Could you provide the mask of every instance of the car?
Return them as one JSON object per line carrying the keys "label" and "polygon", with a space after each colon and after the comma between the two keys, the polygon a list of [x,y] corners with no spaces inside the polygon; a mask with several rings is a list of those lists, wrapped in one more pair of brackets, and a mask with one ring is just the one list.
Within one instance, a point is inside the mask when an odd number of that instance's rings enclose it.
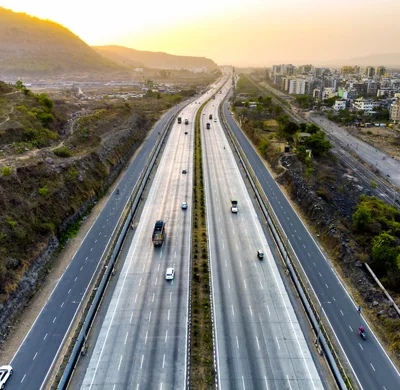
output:
{"label": "car", "polygon": [[182,171],[182,174],[186,174],[187,172],[186,168],[185,170],[184,168]]}
{"label": "car", "polygon": [[165,276],[166,280],[173,280],[175,275],[175,271],[174,268],[167,268]]}
{"label": "car", "polygon": [[12,367],[8,365],[6,365],[0,367],[0,389],[3,389],[5,386],[5,384],[10,377],[13,373]]}
{"label": "car", "polygon": [[217,120],[218,119],[214,118],[214,122],[217,122]]}
{"label": "car", "polygon": [[264,252],[262,250],[258,250],[257,252],[257,256],[259,259],[263,259],[264,257]]}
{"label": "car", "polygon": [[183,210],[184,209],[187,209],[188,205],[187,206],[187,202],[182,202],[181,206]]}
{"label": "car", "polygon": [[186,135],[189,133],[186,131],[183,133]]}

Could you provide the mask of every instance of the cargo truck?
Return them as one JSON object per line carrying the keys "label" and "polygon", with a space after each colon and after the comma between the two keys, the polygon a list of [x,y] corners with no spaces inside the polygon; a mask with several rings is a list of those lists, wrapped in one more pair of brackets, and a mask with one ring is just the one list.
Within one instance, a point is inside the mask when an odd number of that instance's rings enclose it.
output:
{"label": "cargo truck", "polygon": [[160,220],[159,220],[157,221],[156,221],[153,232],[152,239],[154,246],[160,246],[163,244],[165,236],[165,225],[164,221]]}
{"label": "cargo truck", "polygon": [[231,199],[231,212],[233,213],[237,213],[238,211],[238,201],[234,199]]}
{"label": "cargo truck", "polygon": [[180,117],[179,116],[177,120],[178,124],[181,124],[182,122],[182,118]]}

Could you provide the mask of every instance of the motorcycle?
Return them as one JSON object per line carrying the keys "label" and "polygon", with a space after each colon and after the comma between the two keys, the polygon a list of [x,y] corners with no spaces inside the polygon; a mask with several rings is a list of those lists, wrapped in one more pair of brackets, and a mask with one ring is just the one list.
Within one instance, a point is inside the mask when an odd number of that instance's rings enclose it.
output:
{"label": "motorcycle", "polygon": [[361,330],[359,333],[361,337],[365,340],[366,340],[366,336],[365,332],[361,332]]}

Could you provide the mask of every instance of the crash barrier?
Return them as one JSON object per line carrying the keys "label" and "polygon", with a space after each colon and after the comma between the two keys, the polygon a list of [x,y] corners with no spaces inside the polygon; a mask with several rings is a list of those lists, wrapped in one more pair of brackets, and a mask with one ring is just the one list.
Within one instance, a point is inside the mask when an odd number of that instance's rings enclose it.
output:
{"label": "crash barrier", "polygon": [[[181,107],[168,121],[160,135],[158,141],[149,157],[147,166],[143,170],[120,217],[101,262],[104,266],[96,284],[95,293],[94,297],[90,300],[83,311],[82,318],[79,324],[79,334],[76,339],[72,338],[71,344],[75,343],[64,370],[61,366],[59,371],[63,370],[62,376],[58,384],[57,389],[66,389],[73,372],[81,354],[86,348],[86,342],[93,320],[101,302],[102,298],[111,275],[114,271],[114,266],[123,242],[130,226],[132,218],[135,213],[141,199],[146,184],[150,177],[151,172],[162,147],[163,143],[169,132],[178,114],[183,107]],[[193,99],[190,99],[186,105],[190,103]]]}
{"label": "crash barrier", "polygon": [[340,389],[345,389],[352,388],[351,383],[342,365],[333,345],[328,336],[322,321],[322,310],[316,308],[303,279],[300,274],[299,269],[295,266],[294,261],[297,257],[276,215],[257,178],[240,145],[227,122],[223,110],[223,105],[226,99],[226,97],[219,107],[219,113],[224,130],[228,137],[231,141],[234,149],[237,154],[256,197],[264,216],[273,235],[286,266],[292,279],[303,305],[317,336],[316,343],[319,340],[325,354],[334,377]]}

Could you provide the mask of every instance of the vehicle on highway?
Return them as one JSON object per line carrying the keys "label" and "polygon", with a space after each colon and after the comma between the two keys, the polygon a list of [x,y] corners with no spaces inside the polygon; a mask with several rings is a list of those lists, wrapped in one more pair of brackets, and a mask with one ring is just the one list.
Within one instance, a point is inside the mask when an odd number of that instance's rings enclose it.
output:
{"label": "vehicle on highway", "polygon": [[183,133],[186,135],[189,133],[186,131]]}
{"label": "vehicle on highway", "polygon": [[231,199],[231,212],[233,213],[237,213],[238,211],[238,201],[234,199]]}
{"label": "vehicle on highway", "polygon": [[206,126],[207,129],[210,129],[210,123],[207,123]]}
{"label": "vehicle on highway", "polygon": [[182,202],[181,207],[183,209],[187,209],[188,205],[187,206],[187,202]]}
{"label": "vehicle on highway", "polygon": [[157,220],[155,224],[152,236],[152,239],[154,246],[160,246],[163,244],[165,236],[165,224],[163,220]]}
{"label": "vehicle on highway", "polygon": [[0,367],[0,389],[4,389],[5,385],[5,384],[13,372],[12,367],[8,365],[6,365]]}
{"label": "vehicle on highway", "polygon": [[209,116],[209,119],[212,119],[213,117],[211,113]]}
{"label": "vehicle on highway", "polygon": [[182,118],[180,117],[179,116],[177,120],[178,124],[181,124],[182,122]]}
{"label": "vehicle on highway", "polygon": [[214,122],[217,122],[217,120],[218,119],[214,118]]}
{"label": "vehicle on highway", "polygon": [[234,112],[230,112],[231,115],[234,115]]}
{"label": "vehicle on highway", "polygon": [[188,119],[185,119],[185,125],[188,125],[189,123]]}
{"label": "vehicle on highway", "polygon": [[264,258],[264,252],[262,250],[258,250],[257,252],[257,256],[260,260]]}
{"label": "vehicle on highway", "polygon": [[186,174],[187,172],[186,168],[185,170],[184,168],[182,171],[182,174]]}
{"label": "vehicle on highway", "polygon": [[175,271],[174,268],[167,268],[165,276],[166,280],[173,280],[175,275]]}

